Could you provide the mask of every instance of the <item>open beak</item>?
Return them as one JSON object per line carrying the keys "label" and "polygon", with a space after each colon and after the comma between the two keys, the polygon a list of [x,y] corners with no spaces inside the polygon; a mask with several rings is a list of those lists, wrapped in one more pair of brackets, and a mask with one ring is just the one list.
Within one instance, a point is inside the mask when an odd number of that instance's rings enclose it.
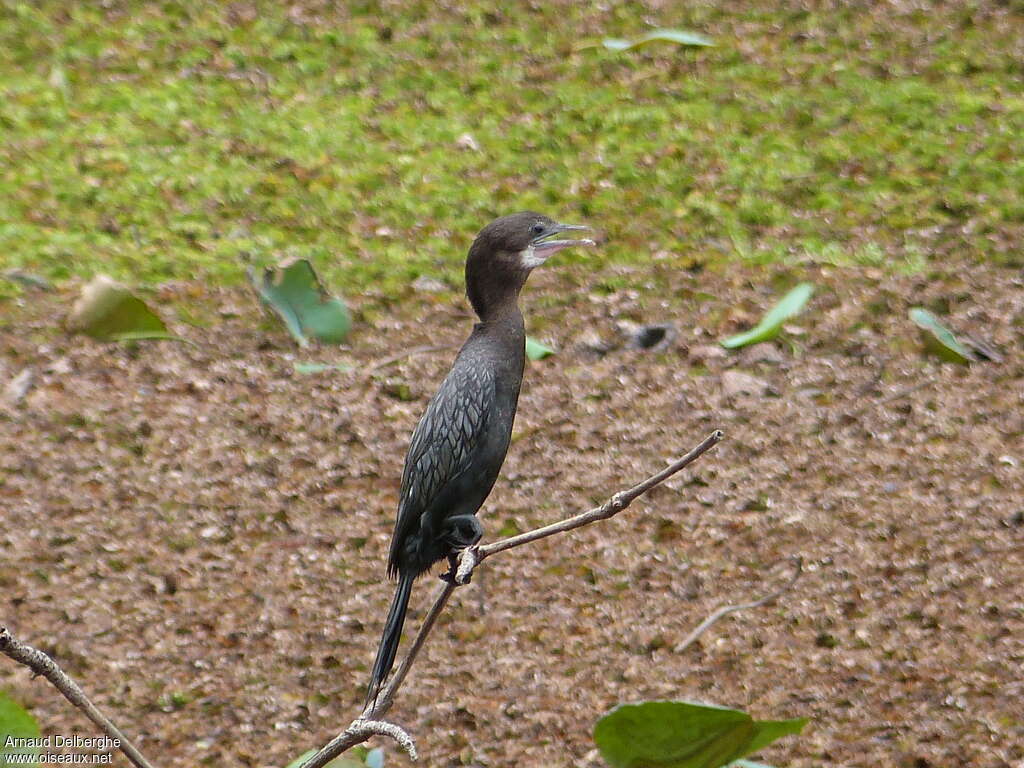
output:
{"label": "open beak", "polygon": [[573,239],[561,239],[555,237],[565,232],[578,231],[591,231],[590,227],[585,226],[554,223],[548,227],[546,231],[534,238],[531,244],[534,251],[537,255],[546,259],[555,253],[565,248],[582,245],[595,246],[595,241],[589,238]]}

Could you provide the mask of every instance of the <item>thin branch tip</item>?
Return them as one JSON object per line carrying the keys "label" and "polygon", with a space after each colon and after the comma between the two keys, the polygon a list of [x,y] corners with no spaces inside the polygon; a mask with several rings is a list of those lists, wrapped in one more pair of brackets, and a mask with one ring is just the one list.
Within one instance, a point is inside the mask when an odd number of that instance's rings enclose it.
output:
{"label": "thin branch tip", "polygon": [[[474,545],[460,552],[451,580],[444,585],[427,614],[408,652],[387,684],[349,726],[303,763],[299,768],[322,768],[339,755],[376,735],[391,737],[415,762],[419,757],[414,739],[401,727],[380,719],[390,710],[396,695],[455,588],[469,582],[476,567],[491,555],[615,516],[630,506],[635,500],[694,462],[724,438],[724,431],[717,428],[692,449],[665,468],[630,488],[613,493],[603,505],[566,519],[485,545]],[[16,639],[5,625],[0,625],[0,653],[27,667],[33,678],[43,676],[73,705],[118,743],[118,747],[136,768],[152,768],[151,764],[111,721],[96,708],[73,679],[64,672],[49,655]],[[795,573],[790,582],[774,594],[761,599],[757,604],[762,604],[784,592],[798,579],[802,570],[802,559],[798,558]],[[425,351],[425,347],[404,352],[395,359]],[[743,609],[750,606],[728,606],[722,614]],[[393,360],[387,359],[378,362],[379,368]]]}
{"label": "thin branch tip", "polygon": [[110,738],[121,752],[138,768],[153,768],[148,761],[118,727],[92,703],[78,684],[46,653],[16,639],[5,625],[0,625],[0,652],[29,669],[32,674],[32,678],[43,677],[55,687],[74,707],[78,709]]}
{"label": "thin branch tip", "polygon": [[389,710],[398,691],[448,600],[456,588],[469,582],[475,569],[488,557],[559,533],[565,533],[601,520],[609,519],[626,509],[638,498],[697,460],[724,437],[723,430],[715,430],[688,452],[663,469],[633,487],[613,493],[604,504],[579,514],[527,532],[482,545],[477,544],[460,551],[451,578],[446,580],[423,621],[411,646],[395,672],[374,701],[341,733],[303,764],[299,768],[323,768],[333,759],[353,746],[365,742],[373,735],[387,735],[401,745],[413,760],[417,760],[415,744],[405,731],[379,719]]}
{"label": "thin branch tip", "polygon": [[365,717],[365,711],[352,721],[346,729],[316,753],[301,764],[300,768],[323,768],[335,758],[354,746],[366,742],[374,735],[387,736],[396,742],[409,756],[412,761],[418,760],[418,753],[414,740],[401,726],[372,717]]}
{"label": "thin branch tip", "polygon": [[679,654],[683,652],[699,639],[705,632],[721,619],[731,614],[760,607],[772,603],[793,587],[799,579],[803,572],[803,556],[796,556],[790,559],[795,565],[794,573],[789,580],[773,592],[751,602],[733,605],[726,605],[717,609],[702,622],[685,638],[673,648],[673,653]]}

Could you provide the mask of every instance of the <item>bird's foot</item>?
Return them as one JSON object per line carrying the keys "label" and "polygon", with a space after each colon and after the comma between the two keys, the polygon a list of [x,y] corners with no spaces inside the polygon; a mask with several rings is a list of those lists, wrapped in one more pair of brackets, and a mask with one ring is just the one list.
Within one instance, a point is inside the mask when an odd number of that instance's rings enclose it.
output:
{"label": "bird's foot", "polygon": [[460,562],[457,553],[448,555],[448,559],[449,569],[438,576],[443,582],[457,586],[471,583],[472,572],[465,579],[461,581],[457,578]]}

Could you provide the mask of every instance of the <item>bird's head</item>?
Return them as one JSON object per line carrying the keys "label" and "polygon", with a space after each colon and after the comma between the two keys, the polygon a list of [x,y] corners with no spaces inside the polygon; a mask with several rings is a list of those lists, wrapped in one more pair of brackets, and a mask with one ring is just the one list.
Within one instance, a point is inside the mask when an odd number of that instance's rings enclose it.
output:
{"label": "bird's head", "polygon": [[590,238],[572,239],[560,237],[563,233],[590,229],[584,226],[562,224],[538,213],[526,211],[497,218],[480,231],[470,249],[466,265],[466,284],[467,294],[477,314],[482,318],[502,301],[514,301],[532,270],[542,264],[552,255],[565,248],[580,245],[595,245]]}

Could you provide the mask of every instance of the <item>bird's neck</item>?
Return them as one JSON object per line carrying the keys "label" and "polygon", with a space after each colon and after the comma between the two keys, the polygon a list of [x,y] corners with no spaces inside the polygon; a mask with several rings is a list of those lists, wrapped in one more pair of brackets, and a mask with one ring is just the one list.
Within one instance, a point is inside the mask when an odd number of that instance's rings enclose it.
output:
{"label": "bird's neck", "polygon": [[478,309],[478,316],[483,325],[492,327],[523,328],[523,317],[518,305],[518,290],[511,293],[494,297]]}
{"label": "bird's neck", "polygon": [[502,354],[508,354],[522,348],[525,342],[525,329],[523,316],[516,301],[508,301],[493,306],[480,315],[480,322],[474,327],[474,335],[488,337],[494,340],[490,344],[497,344],[502,350]]}

